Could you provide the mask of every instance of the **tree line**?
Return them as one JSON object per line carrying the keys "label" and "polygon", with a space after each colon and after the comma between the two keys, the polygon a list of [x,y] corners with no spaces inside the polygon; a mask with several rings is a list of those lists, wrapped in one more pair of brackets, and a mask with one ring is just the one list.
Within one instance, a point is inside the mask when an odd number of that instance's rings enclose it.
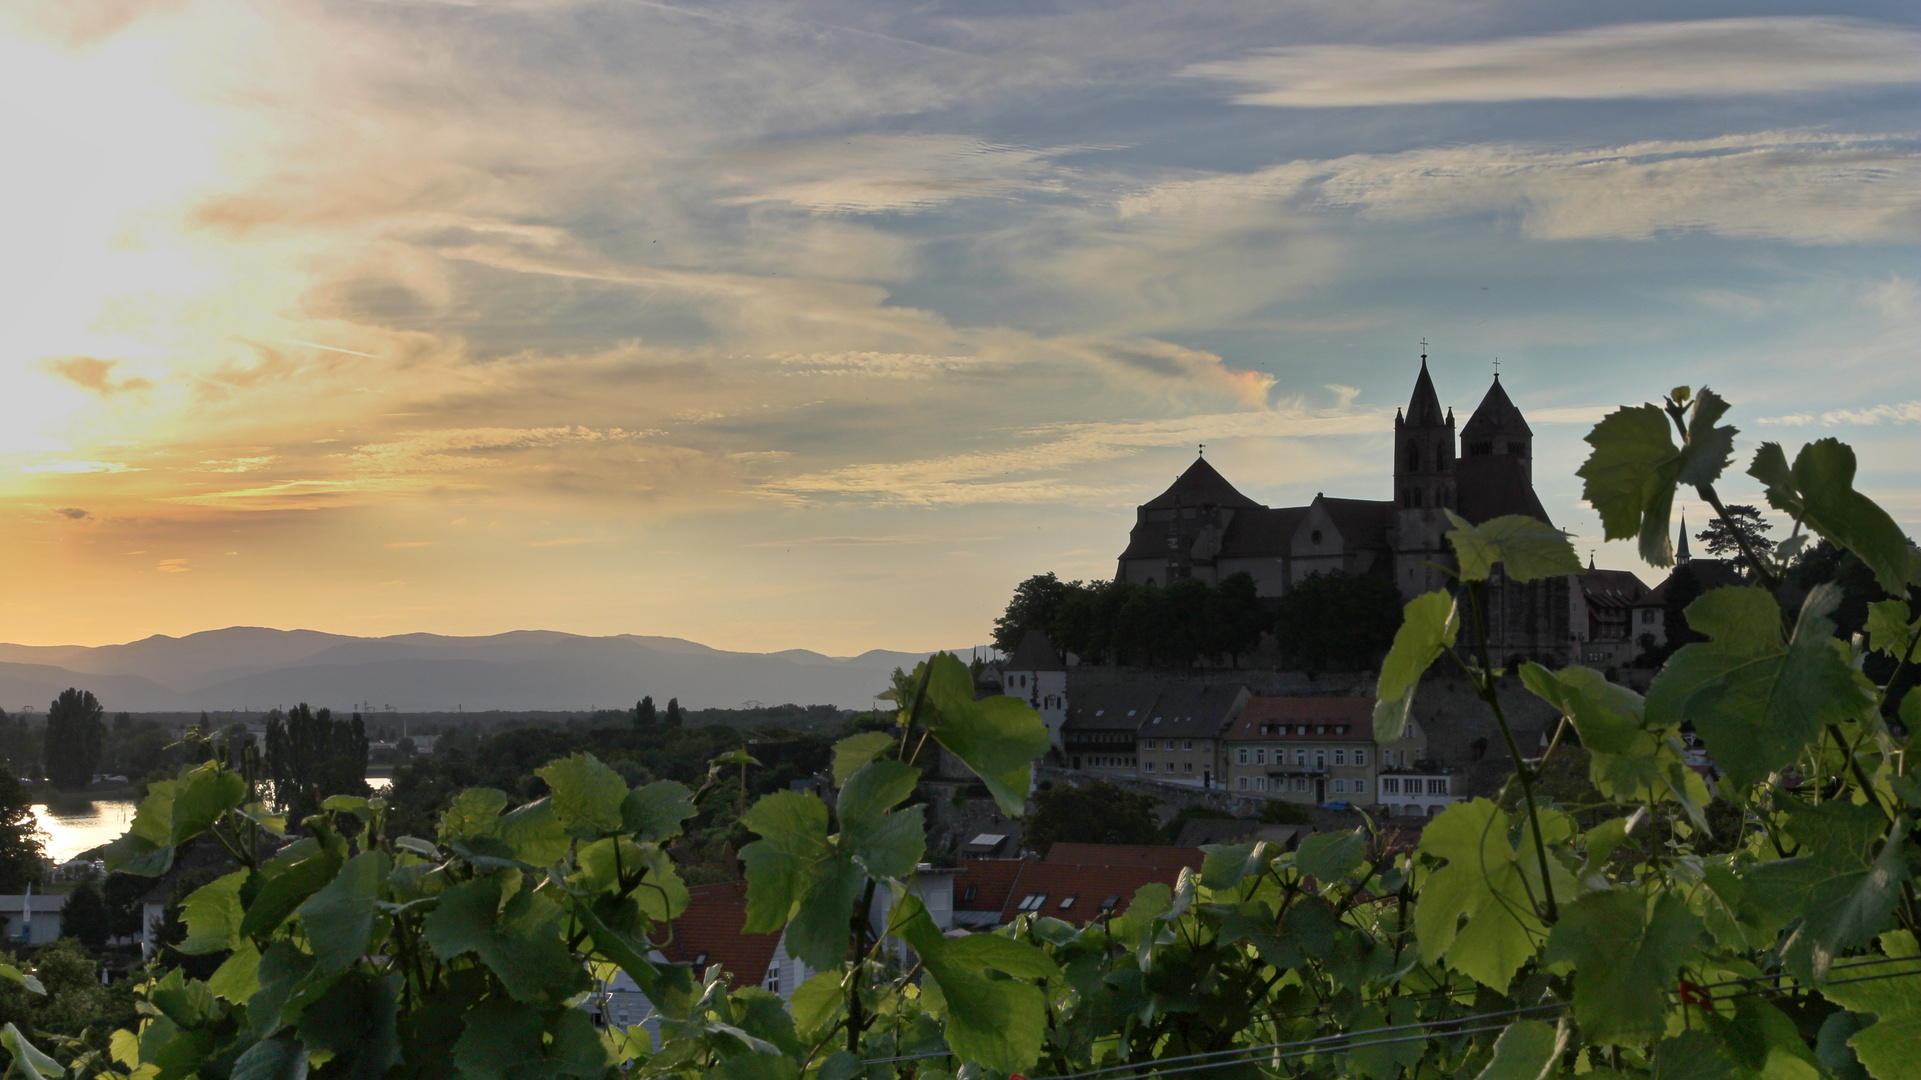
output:
{"label": "tree line", "polygon": [[1335,573],[1309,575],[1275,600],[1260,598],[1251,575],[1237,572],[1214,585],[1189,577],[1164,586],[1116,581],[1063,581],[1050,571],[1019,583],[1003,614],[995,620],[994,645],[1004,653],[1011,653],[1030,629],[1044,630],[1056,647],[1076,655],[1082,663],[1128,666],[1192,667],[1203,664],[1235,666],[1262,647],[1264,635],[1272,634],[1281,658],[1311,670],[1358,669],[1370,666],[1390,645],[1401,620],[1400,597],[1392,582],[1378,576]]}

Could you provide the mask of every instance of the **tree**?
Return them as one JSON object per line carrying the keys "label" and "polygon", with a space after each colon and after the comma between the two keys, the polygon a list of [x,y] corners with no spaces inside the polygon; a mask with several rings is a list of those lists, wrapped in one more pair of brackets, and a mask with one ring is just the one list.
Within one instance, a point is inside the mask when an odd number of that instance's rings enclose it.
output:
{"label": "tree", "polygon": [[105,736],[103,721],[104,709],[91,692],[69,688],[51,703],[44,739],[44,758],[49,778],[55,786],[67,790],[81,790],[88,786],[96,772]]}
{"label": "tree", "polygon": [[63,933],[78,939],[89,948],[96,951],[103,948],[114,934],[113,918],[99,888],[89,881],[78,885],[70,895],[61,915]]}
{"label": "tree", "polygon": [[268,716],[265,769],[273,787],[275,802],[297,820],[318,810],[316,793],[366,795],[369,790],[364,780],[368,759],[368,741],[361,716],[355,712],[350,722],[333,719],[330,709],[313,710],[303,702],[282,717],[277,709]]}
{"label": "tree", "polygon": [[1024,835],[1025,846],[1044,855],[1057,842],[1144,845],[1158,845],[1166,842],[1151,812],[1158,801],[1149,796],[1133,793],[1111,783],[1098,781],[1079,787],[1057,785],[1036,792]]}
{"label": "tree", "polygon": [[1241,571],[1222,580],[1213,597],[1214,606],[1210,616],[1211,633],[1210,652],[1214,656],[1226,655],[1233,666],[1238,667],[1241,655],[1258,649],[1262,635],[1273,625],[1273,616],[1259,598],[1256,585],[1251,575]]}
{"label": "tree", "polygon": [[1029,629],[1039,629],[1054,637],[1055,623],[1070,592],[1080,587],[1080,583],[1063,583],[1051,572],[1030,577],[1018,585],[1003,614],[995,620],[992,638],[994,647],[1004,654],[1011,654]]}
{"label": "tree", "polygon": [[33,814],[30,796],[11,770],[0,770],[0,892],[15,893],[23,891],[28,884],[41,879],[44,860],[44,849],[37,821]]}
{"label": "tree", "polygon": [[1331,573],[1314,573],[1293,585],[1279,601],[1274,629],[1281,648],[1289,657],[1312,670],[1367,668],[1391,645],[1402,618],[1402,600],[1392,581],[1373,575],[1353,575],[1338,571]]}
{"label": "tree", "polygon": [[665,713],[665,725],[670,728],[680,728],[683,724],[683,714],[677,698],[670,698]]}
{"label": "tree", "polygon": [[1741,547],[1737,534],[1757,555],[1766,552],[1770,546],[1766,536],[1771,527],[1757,507],[1745,504],[1730,504],[1726,506],[1728,521],[1723,521],[1718,515],[1695,537],[1704,543],[1706,552],[1709,556],[1739,558],[1741,554]]}
{"label": "tree", "polygon": [[636,730],[645,730],[654,726],[658,721],[657,711],[653,699],[649,696],[644,696],[636,705],[633,715],[633,723]]}

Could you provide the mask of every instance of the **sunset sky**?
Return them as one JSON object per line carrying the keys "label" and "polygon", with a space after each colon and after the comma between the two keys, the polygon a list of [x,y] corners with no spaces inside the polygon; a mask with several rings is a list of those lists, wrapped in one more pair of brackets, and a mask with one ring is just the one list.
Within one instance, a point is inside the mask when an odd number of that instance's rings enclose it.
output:
{"label": "sunset sky", "polygon": [[1580,435],[1606,408],[1704,381],[1731,398],[1743,445],[1841,436],[1862,454],[1864,488],[1921,533],[1921,32],[1913,5],[1194,0],[861,2],[5,0],[0,23],[0,641],[97,644],[243,624],[367,634],[545,629],[670,635],[746,650],[955,647],[983,641],[1015,582],[1038,571],[1109,577],[1138,503],[1162,490],[1205,441],[1209,459],[1247,494],[1275,506],[1328,495],[1388,498],[1391,417],[1409,393],[1424,336],[1443,401],[1466,419],[1500,359],[1504,383],[1534,425],[1542,501],[1585,554],[1659,580],[1579,502]]}

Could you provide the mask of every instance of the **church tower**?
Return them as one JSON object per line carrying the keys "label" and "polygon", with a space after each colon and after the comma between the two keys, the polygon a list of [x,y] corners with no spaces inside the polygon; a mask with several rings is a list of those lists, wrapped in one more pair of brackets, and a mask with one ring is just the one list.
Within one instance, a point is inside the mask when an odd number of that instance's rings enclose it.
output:
{"label": "church tower", "polygon": [[1441,574],[1425,563],[1445,563],[1449,553],[1443,537],[1449,526],[1443,509],[1457,506],[1455,467],[1455,422],[1450,409],[1444,415],[1427,368],[1427,356],[1424,350],[1414,390],[1405,412],[1397,412],[1395,427],[1394,493],[1396,582],[1405,599],[1442,586]]}

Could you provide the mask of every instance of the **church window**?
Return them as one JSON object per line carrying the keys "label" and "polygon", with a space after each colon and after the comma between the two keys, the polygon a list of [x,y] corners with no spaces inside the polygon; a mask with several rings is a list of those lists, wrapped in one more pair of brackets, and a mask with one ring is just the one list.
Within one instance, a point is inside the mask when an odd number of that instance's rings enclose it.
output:
{"label": "church window", "polygon": [[1420,457],[1418,445],[1409,444],[1408,448],[1407,459],[1407,471],[1418,471],[1420,467]]}
{"label": "church window", "polygon": [[1527,452],[1526,444],[1522,442],[1509,442],[1507,445],[1507,453],[1516,456],[1525,456]]}
{"label": "church window", "polygon": [[1314,530],[1311,534],[1311,543],[1315,545],[1321,544],[1322,540],[1322,532],[1319,530]]}
{"label": "church window", "polygon": [[1487,456],[1493,454],[1493,441],[1478,441],[1467,445],[1468,456]]}

